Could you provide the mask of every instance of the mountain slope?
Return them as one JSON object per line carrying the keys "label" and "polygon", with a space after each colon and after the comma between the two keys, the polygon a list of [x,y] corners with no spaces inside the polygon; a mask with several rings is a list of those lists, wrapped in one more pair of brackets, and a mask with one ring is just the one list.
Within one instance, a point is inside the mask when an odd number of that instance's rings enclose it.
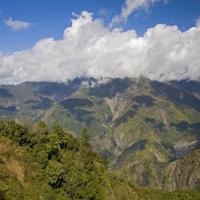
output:
{"label": "mountain slope", "polygon": [[[15,86],[1,86],[0,91],[0,115],[3,117],[13,119],[22,124],[30,126],[32,122],[45,121],[52,127],[55,122],[58,122],[67,128],[79,134],[82,127],[88,127],[91,134],[91,143],[94,150],[109,161],[110,167],[116,170],[125,177],[140,186],[150,186],[154,188],[173,189],[179,188],[178,185],[171,187],[172,182],[168,181],[163,185],[160,179],[160,175],[163,169],[170,163],[178,159],[199,146],[200,134],[200,115],[199,82],[184,81],[180,82],[175,81],[166,83],[148,80],[144,78],[138,79],[115,79],[97,80],[90,78],[81,78],[65,83],[25,83]],[[169,187],[165,185],[169,183]]]}
{"label": "mountain slope", "polygon": [[9,122],[4,120],[0,120],[0,199],[5,200],[13,199],[30,200],[36,200],[40,199],[47,200],[71,200],[75,199],[94,200],[120,200],[124,199],[131,200],[146,200],[150,199],[155,200],[170,199],[174,200],[185,199],[191,199],[195,200],[200,198],[200,193],[195,190],[182,190],[174,192],[164,192],[157,190],[138,188],[129,182],[121,178],[120,175],[108,170],[105,163],[96,153],[92,152],[88,142],[88,138],[85,129],[82,133],[80,138],[75,138],[66,131],[61,126],[56,126],[49,132],[45,123],[40,123],[32,129],[25,128],[13,122]]}
{"label": "mountain slope", "polygon": [[164,171],[162,183],[165,190],[169,191],[170,190],[180,189],[189,188],[196,188],[200,189],[200,173],[199,169],[200,163],[200,149],[195,149],[197,150],[194,150],[188,154],[183,156],[183,157],[168,164]]}

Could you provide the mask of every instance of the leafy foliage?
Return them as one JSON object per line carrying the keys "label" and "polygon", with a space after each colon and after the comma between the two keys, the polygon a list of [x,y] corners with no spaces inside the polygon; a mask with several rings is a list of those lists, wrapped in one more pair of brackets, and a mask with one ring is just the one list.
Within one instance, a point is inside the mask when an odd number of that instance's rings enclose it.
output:
{"label": "leafy foliage", "polygon": [[4,120],[0,120],[0,200],[36,200],[40,199],[47,200],[99,200],[148,199],[199,199],[200,195],[197,191],[184,191],[172,193],[164,193],[158,190],[138,189],[131,184],[119,178],[119,176],[109,171],[106,166],[106,162],[90,149],[88,129],[83,129],[80,138],[75,138],[60,126],[57,124],[50,131],[45,123],[41,122],[31,129],[28,129],[19,125],[14,122],[9,122]]}
{"label": "leafy foliage", "polygon": [[[88,140],[89,140],[86,130],[83,130],[83,137],[77,139],[65,131],[62,127],[55,125],[51,131],[47,131],[47,126],[43,123],[39,123],[33,130],[29,130],[16,124],[13,122],[8,122],[1,120],[0,123],[1,145],[2,147],[0,151],[2,160],[2,168],[11,165],[7,163],[17,162],[20,167],[22,174],[26,173],[25,180],[20,179],[18,176],[19,172],[14,172],[15,176],[14,175],[16,185],[12,185],[7,181],[14,177],[9,177],[9,172],[12,168],[5,169],[8,173],[1,173],[1,194],[2,198],[9,199],[9,195],[11,194],[18,199],[26,199],[24,195],[28,192],[29,199],[35,198],[30,195],[31,192],[38,199],[37,192],[39,196],[44,191],[40,189],[42,184],[46,185],[50,191],[59,190],[59,193],[53,193],[59,196],[53,199],[103,199],[103,173],[106,168],[104,161],[91,151]],[[15,151],[22,148],[22,154],[16,156]],[[9,146],[14,147],[9,154]],[[29,190],[33,187],[34,192]],[[25,167],[29,165],[29,169]],[[37,182],[34,187],[32,185]]]}

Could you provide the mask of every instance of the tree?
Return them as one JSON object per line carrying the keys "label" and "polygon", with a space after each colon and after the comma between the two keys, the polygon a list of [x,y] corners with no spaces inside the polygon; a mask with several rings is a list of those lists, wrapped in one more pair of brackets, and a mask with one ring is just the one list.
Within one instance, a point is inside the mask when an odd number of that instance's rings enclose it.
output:
{"label": "tree", "polygon": [[87,146],[90,146],[89,141],[89,136],[88,129],[86,128],[84,128],[81,133],[80,139],[81,145],[89,147]]}
{"label": "tree", "polygon": [[65,136],[64,135],[65,132],[62,126],[58,123],[55,123],[53,126],[53,133],[54,131],[57,135],[58,134],[59,137]]}
{"label": "tree", "polygon": [[54,160],[50,160],[52,161],[49,161],[48,165],[45,171],[46,177],[48,182],[51,186],[55,188],[59,188],[61,185],[63,180],[61,179],[63,179],[64,169],[62,164],[61,163]]}

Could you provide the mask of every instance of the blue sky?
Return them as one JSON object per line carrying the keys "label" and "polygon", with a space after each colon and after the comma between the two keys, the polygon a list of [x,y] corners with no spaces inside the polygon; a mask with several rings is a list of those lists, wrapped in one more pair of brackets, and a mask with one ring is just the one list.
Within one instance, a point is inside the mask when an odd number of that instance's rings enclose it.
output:
{"label": "blue sky", "polygon": [[[94,13],[95,18],[101,17],[106,25],[109,24],[113,16],[119,14],[124,3],[124,0],[33,0],[0,0],[0,52],[4,53],[8,53],[19,50],[27,49],[34,45],[34,43],[40,39],[48,37],[53,37],[57,39],[62,38],[63,32],[66,27],[70,26],[72,16],[72,12],[79,14],[84,10]],[[135,29],[139,35],[143,35],[147,28],[152,27],[159,23],[163,23],[171,25],[177,25],[182,31],[186,30],[190,27],[194,26],[196,20],[200,15],[200,0],[169,0],[168,3],[159,2],[155,4],[146,12],[143,10],[138,11],[129,16],[128,21],[121,26],[125,29]],[[11,17],[15,20],[26,21],[32,24],[29,29],[15,31],[11,30],[5,25],[4,20],[9,18]]]}

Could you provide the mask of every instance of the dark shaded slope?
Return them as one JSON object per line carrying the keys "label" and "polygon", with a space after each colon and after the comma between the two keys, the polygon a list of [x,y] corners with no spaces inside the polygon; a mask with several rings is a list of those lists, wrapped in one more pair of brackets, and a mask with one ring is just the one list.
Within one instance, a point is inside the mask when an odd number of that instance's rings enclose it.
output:
{"label": "dark shaded slope", "polygon": [[177,105],[179,105],[188,106],[193,108],[196,110],[200,111],[200,100],[196,97],[191,94],[184,91],[180,89],[175,88],[167,84],[159,82],[154,81],[152,82],[151,83],[152,87],[154,90],[154,94],[157,96],[162,96],[166,97],[169,101],[171,101]]}

